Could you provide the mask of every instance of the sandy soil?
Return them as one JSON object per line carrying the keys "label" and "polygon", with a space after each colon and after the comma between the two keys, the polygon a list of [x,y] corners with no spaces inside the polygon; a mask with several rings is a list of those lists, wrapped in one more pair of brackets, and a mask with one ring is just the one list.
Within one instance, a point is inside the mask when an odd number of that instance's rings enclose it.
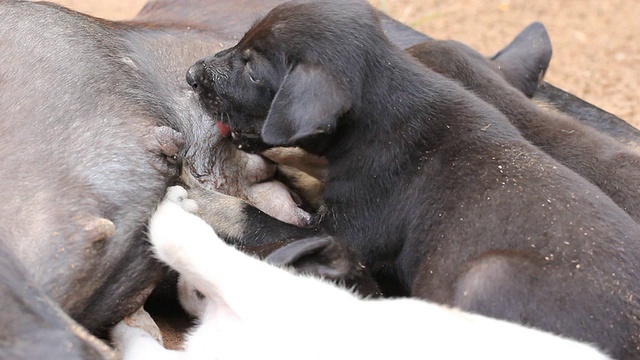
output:
{"label": "sandy soil", "polygon": [[[640,127],[640,34],[640,0],[566,0],[562,1],[490,0],[370,0],[370,2],[399,20],[435,38],[460,40],[488,55],[496,52],[510,41],[521,30],[532,21],[542,21],[547,27],[554,46],[554,55],[547,76],[548,81]],[[147,0],[54,0],[59,3],[98,17],[118,20],[132,18],[142,7]]]}
{"label": "sandy soil", "polygon": [[486,54],[493,54],[503,47],[522,29],[531,22],[540,21],[547,27],[554,47],[554,54],[546,80],[636,125],[640,125],[640,40],[640,0],[575,0],[553,1],[503,0],[480,1],[424,0],[398,0],[394,1],[374,0],[372,2],[399,20],[435,38],[459,40]]}

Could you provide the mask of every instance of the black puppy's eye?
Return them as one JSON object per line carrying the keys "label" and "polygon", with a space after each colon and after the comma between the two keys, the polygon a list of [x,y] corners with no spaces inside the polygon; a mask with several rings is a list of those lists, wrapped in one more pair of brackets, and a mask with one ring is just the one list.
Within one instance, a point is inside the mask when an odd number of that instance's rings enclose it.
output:
{"label": "black puppy's eye", "polygon": [[249,78],[253,83],[257,84],[261,84],[261,80],[256,78],[250,73],[249,74]]}
{"label": "black puppy's eye", "polygon": [[245,71],[251,82],[255,84],[260,84],[262,83],[260,79],[254,75],[253,68],[249,63],[245,64]]}

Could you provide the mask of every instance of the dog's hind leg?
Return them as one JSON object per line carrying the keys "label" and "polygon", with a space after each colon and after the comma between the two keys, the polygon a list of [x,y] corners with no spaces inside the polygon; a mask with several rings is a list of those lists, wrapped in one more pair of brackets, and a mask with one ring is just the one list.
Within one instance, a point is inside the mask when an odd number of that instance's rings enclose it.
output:
{"label": "dog's hind leg", "polygon": [[[522,324],[569,337],[580,341],[594,343],[614,343],[614,338],[604,338],[601,333],[598,338],[592,335],[598,331],[587,331],[585,337],[585,329],[597,329],[606,326],[624,326],[624,314],[620,314],[614,321],[603,324],[600,318],[593,316],[595,310],[593,304],[599,304],[603,301],[597,292],[603,287],[610,291],[625,291],[615,284],[615,277],[609,282],[591,281],[591,285],[577,292],[567,285],[567,281],[587,279],[596,279],[597,269],[593,269],[586,260],[571,267],[555,261],[555,257],[566,256],[559,254],[543,257],[538,254],[522,251],[514,251],[494,250],[483,254],[467,263],[458,277],[452,289],[452,305],[463,310]],[[622,304],[609,302],[610,308],[615,309]]]}
{"label": "dog's hind leg", "polygon": [[462,309],[518,322],[526,304],[522,299],[528,298],[528,291],[532,285],[539,282],[540,266],[528,256],[514,251],[510,252],[503,251],[485,254],[468,263],[455,285],[453,305]]}

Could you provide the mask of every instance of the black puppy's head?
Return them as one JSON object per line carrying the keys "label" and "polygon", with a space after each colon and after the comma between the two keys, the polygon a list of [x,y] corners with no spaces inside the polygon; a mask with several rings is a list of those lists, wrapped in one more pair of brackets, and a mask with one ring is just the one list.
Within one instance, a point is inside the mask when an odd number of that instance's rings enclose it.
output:
{"label": "black puppy's head", "polygon": [[205,107],[216,116],[223,133],[229,131],[240,148],[250,152],[259,152],[271,146],[292,144],[301,139],[310,137],[319,138],[334,131],[339,117],[351,109],[356,102],[366,66],[368,49],[375,49],[380,41],[386,41],[374,9],[365,1],[335,1],[289,2],[276,7],[250,29],[236,46],[200,60],[189,69],[186,79],[198,94]]}

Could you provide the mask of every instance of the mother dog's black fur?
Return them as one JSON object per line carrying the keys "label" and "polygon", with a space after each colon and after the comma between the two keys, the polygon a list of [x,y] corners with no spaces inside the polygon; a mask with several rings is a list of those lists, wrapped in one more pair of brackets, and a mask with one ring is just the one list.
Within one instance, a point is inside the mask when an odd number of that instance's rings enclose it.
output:
{"label": "mother dog's black fur", "polygon": [[188,78],[210,110],[225,116],[241,145],[252,145],[256,151],[270,145],[296,145],[327,158],[329,165],[325,196],[327,208],[321,223],[328,232],[348,239],[365,264],[379,275],[397,279],[404,292],[480,313],[516,321],[597,344],[619,358],[636,357],[638,345],[640,284],[634,266],[640,262],[639,226],[599,189],[525,140],[503,114],[450,80],[420,65],[384,37],[373,9],[363,1],[320,1],[311,3],[297,2],[279,6],[251,28],[236,46],[201,61],[190,70]]}

